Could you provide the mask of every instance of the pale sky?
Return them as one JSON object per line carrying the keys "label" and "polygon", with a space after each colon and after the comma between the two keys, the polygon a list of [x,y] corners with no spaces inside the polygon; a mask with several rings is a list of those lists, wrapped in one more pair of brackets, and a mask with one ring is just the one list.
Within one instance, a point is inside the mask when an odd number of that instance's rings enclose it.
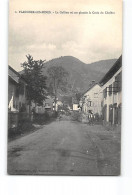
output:
{"label": "pale sky", "polygon": [[[12,67],[18,71],[21,70],[20,63],[23,63],[26,59],[26,55],[30,54],[36,59],[46,59],[46,61],[62,56],[73,56],[86,63],[89,63],[101,60],[107,59],[118,58],[122,53],[122,1],[120,0],[64,0],[10,0],[9,27],[9,63]],[[54,13],[46,15],[47,14],[31,14],[27,13],[23,14],[17,13],[20,11],[61,11],[92,12],[111,11],[116,13],[114,14],[83,14],[79,15],[71,14],[54,14]]]}

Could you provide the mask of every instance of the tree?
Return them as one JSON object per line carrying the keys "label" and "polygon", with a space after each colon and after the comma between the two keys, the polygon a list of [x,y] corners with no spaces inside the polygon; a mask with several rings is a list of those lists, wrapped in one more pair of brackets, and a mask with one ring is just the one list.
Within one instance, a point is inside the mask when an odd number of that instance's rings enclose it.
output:
{"label": "tree", "polygon": [[75,95],[77,101],[79,102],[81,98],[82,94],[81,92],[77,92]]}
{"label": "tree", "polygon": [[67,90],[67,86],[69,73],[61,66],[53,66],[49,67],[47,71],[48,75],[49,83],[49,89],[50,93],[54,96],[55,107],[56,109],[57,96],[59,91],[64,92],[68,91]]}
{"label": "tree", "polygon": [[29,101],[29,106],[31,106],[31,102],[38,103],[36,104],[42,105],[44,100],[46,99],[46,89],[47,89],[46,85],[46,81],[47,77],[43,76],[42,71],[43,66],[44,68],[44,64],[45,60],[34,60],[32,56],[31,55],[27,55],[27,62],[22,63],[21,65],[24,69],[22,76],[26,80],[27,84],[27,98]]}

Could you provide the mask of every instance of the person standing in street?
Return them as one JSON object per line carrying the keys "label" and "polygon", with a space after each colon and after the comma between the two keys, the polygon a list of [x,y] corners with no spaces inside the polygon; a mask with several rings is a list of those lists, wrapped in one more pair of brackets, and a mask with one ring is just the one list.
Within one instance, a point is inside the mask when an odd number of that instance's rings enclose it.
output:
{"label": "person standing in street", "polygon": [[91,121],[90,119],[91,123],[90,121],[91,125],[94,125],[94,117],[93,113],[89,114],[91,115]]}
{"label": "person standing in street", "polygon": [[89,113],[87,116],[87,125],[88,125],[90,120],[89,119]]}

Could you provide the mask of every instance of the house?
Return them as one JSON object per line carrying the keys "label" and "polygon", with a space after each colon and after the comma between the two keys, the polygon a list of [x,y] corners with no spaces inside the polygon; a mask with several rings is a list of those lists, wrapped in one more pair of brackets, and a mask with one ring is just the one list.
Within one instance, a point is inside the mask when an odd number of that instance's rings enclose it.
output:
{"label": "house", "polygon": [[[27,111],[28,109],[26,95],[26,84],[25,80],[21,77],[21,75],[10,66],[9,65],[8,76],[8,128],[14,128],[18,126],[18,120],[20,119],[19,112],[25,112],[26,116],[24,117],[27,117]],[[24,116],[21,116],[21,120],[22,118]]]}
{"label": "house", "polygon": [[54,99],[52,97],[48,96],[49,97],[45,100],[44,105],[45,107],[45,111],[53,111],[54,107],[53,109]]}
{"label": "house", "polygon": [[79,103],[80,106],[82,111],[83,111],[84,115],[85,114],[91,113],[101,115],[101,104],[102,94],[100,93],[101,89],[100,85],[96,83],[93,83],[89,88],[83,95],[81,98],[80,102]]}
{"label": "house", "polygon": [[35,102],[32,102],[31,109],[32,111],[34,108],[35,113],[40,114],[44,114],[46,112],[52,112],[54,108],[53,107],[54,101],[52,97],[48,96],[43,102],[43,105],[39,105],[34,103]]}
{"label": "house", "polygon": [[77,111],[80,110],[79,105],[78,103],[73,103],[73,111]]}
{"label": "house", "polygon": [[36,111],[35,112],[35,113],[40,114],[44,114],[46,112],[50,113],[50,114],[54,111],[56,110],[57,112],[60,106],[61,108],[63,105],[63,104],[60,100],[59,101],[57,97],[56,105],[55,106],[54,98],[50,96],[46,96],[48,97],[43,101],[43,105],[39,105],[34,103],[35,102],[32,102],[31,109],[32,110]]}
{"label": "house", "polygon": [[102,103],[102,111],[103,119],[105,124],[121,124],[121,108],[122,102],[121,104],[122,90],[122,86],[121,88],[122,80],[122,56],[120,56],[120,57],[114,64],[111,68],[101,80],[100,82],[99,82],[102,87],[101,92],[103,94]]}
{"label": "house", "polygon": [[25,111],[27,110],[27,106],[26,91],[26,83],[25,81],[20,74],[16,71],[10,66],[9,65],[8,76],[8,82],[9,80],[8,89],[8,109],[11,111],[18,112],[24,110],[22,111],[26,110]]}

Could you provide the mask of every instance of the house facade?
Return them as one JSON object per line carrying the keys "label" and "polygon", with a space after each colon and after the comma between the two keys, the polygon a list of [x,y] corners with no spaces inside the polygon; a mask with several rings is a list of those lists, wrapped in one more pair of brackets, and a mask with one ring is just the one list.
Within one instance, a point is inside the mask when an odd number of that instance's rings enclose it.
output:
{"label": "house facade", "polygon": [[[8,74],[8,127],[9,129],[14,128],[16,128],[18,126],[18,122],[19,120],[24,118],[25,116],[27,119],[28,115],[28,109],[26,95],[26,83],[25,81],[18,72],[17,72],[10,66],[9,65]],[[20,113],[21,111],[21,115],[20,117]],[[25,115],[22,115],[23,114]]]}
{"label": "house facade", "polygon": [[102,99],[102,113],[103,119],[105,124],[121,124],[121,116],[122,98],[122,85],[121,87],[122,81],[122,55],[115,63],[112,67],[101,80],[100,83],[101,87],[102,85],[101,93],[103,94]]}
{"label": "house facade", "polygon": [[24,110],[22,111],[27,111],[27,107],[26,90],[26,83],[25,81],[18,72],[17,72],[10,66],[9,65],[8,76],[8,83],[9,81],[8,86],[8,108],[9,110],[14,112],[18,112]]}
{"label": "house facade", "polygon": [[79,104],[83,112],[83,113],[87,114],[91,113],[101,115],[101,104],[102,94],[100,93],[101,89],[100,85],[99,84],[95,84],[91,86],[83,95],[81,99]]}
{"label": "house facade", "polygon": [[74,103],[73,104],[73,111],[77,111],[80,110],[79,105],[80,104]]}

